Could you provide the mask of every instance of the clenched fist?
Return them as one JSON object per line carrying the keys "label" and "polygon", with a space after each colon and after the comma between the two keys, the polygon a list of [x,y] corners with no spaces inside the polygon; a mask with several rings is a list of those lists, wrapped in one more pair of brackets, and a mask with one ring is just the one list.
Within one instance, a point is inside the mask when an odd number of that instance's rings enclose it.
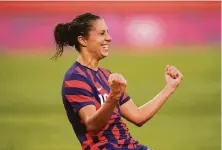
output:
{"label": "clenched fist", "polygon": [[165,69],[165,74],[167,86],[172,88],[175,89],[177,88],[183,78],[183,76],[179,70],[175,67],[173,66],[167,65]]}
{"label": "clenched fist", "polygon": [[123,92],[124,92],[126,87],[127,83],[123,76],[121,74],[115,73],[113,75],[112,73],[109,77],[108,82],[110,89],[110,95],[116,99],[118,100]]}

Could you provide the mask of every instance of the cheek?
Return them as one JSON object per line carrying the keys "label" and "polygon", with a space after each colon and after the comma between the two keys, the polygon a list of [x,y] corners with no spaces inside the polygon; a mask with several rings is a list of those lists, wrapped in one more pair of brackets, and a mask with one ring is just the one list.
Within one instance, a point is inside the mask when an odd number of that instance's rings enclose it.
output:
{"label": "cheek", "polygon": [[94,48],[98,45],[96,40],[95,39],[92,39],[88,40],[88,47],[90,48]]}
{"label": "cheek", "polygon": [[102,47],[101,45],[102,43],[98,41],[94,40],[92,42],[91,40],[88,47],[91,52],[96,52],[96,53],[100,51],[101,51]]}
{"label": "cheek", "polygon": [[103,40],[98,39],[96,40],[92,43],[93,46],[98,49],[102,48]]}
{"label": "cheek", "polygon": [[102,49],[102,44],[104,43],[105,39],[105,38],[97,36],[91,36],[91,37],[88,42],[90,49],[94,49],[92,50],[95,51],[99,49]]}

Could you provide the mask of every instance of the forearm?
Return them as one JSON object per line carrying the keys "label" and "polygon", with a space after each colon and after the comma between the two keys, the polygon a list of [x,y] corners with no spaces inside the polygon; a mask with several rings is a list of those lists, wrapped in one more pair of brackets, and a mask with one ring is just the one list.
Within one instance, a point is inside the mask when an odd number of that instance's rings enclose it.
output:
{"label": "forearm", "polygon": [[109,120],[113,112],[115,107],[116,107],[118,100],[119,99],[113,96],[111,94],[107,99],[105,103],[99,108],[93,116],[88,119],[87,124],[88,131],[92,132],[93,133],[97,133],[103,129]]}
{"label": "forearm", "polygon": [[151,100],[145,104],[138,108],[138,112],[139,112],[140,119],[139,121],[141,125],[148,121],[148,120],[153,117],[156,113],[166,101],[170,95],[174,92],[174,89],[170,88],[166,86],[162,91]]}

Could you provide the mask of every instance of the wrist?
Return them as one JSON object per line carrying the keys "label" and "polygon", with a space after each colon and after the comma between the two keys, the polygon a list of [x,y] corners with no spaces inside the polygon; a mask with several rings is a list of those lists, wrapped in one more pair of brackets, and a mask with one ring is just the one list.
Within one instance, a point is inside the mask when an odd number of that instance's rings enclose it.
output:
{"label": "wrist", "polygon": [[109,100],[114,101],[118,101],[120,99],[121,95],[122,94],[117,94],[110,92],[109,96],[108,97]]}
{"label": "wrist", "polygon": [[164,89],[166,91],[171,94],[176,90],[176,88],[171,86],[167,84]]}

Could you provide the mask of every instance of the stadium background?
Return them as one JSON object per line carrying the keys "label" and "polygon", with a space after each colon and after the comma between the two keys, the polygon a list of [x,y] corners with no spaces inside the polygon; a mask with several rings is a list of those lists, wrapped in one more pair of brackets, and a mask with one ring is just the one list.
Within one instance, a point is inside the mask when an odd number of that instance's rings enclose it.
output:
{"label": "stadium background", "polygon": [[80,146],[67,119],[62,103],[60,93],[61,84],[64,73],[76,58],[76,52],[70,47],[58,61],[49,60],[55,49],[53,38],[53,29],[56,23],[69,21],[78,14],[86,12],[92,12],[104,17],[108,25],[113,41],[110,47],[110,57],[102,61],[101,65],[113,71],[122,73],[128,81],[127,91],[138,106],[149,100],[159,92],[165,86],[164,73],[164,68],[167,63],[178,67],[184,75],[184,79],[180,87],[159,112],[146,124],[141,129],[127,123],[131,134],[142,143],[158,150],[200,150],[204,149],[219,150],[221,141],[220,136],[221,132],[220,127],[220,81],[220,67],[221,55],[220,51],[221,37],[221,2],[0,2],[0,16],[1,22],[0,35],[0,64],[1,68],[0,75],[0,149],[5,150],[65,150],[80,149]]}

